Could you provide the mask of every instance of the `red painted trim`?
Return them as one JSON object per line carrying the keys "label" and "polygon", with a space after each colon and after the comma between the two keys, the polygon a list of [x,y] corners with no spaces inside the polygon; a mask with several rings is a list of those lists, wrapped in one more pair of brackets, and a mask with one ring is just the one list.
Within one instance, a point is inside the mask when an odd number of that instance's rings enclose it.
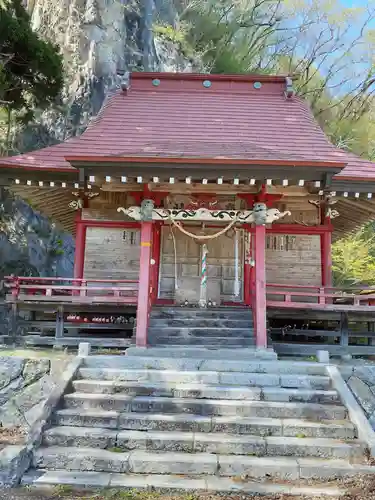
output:
{"label": "red painted trim", "polygon": [[141,238],[140,261],[139,283],[137,313],[136,340],[137,347],[141,346],[143,347],[147,346],[147,334],[151,304],[151,296],[150,292],[151,278],[151,266],[150,262],[152,253],[153,222],[141,222]]}
{"label": "red painted trim", "polygon": [[86,243],[86,227],[80,223],[81,221],[81,211],[78,211],[76,219],[76,234],[75,243],[74,266],[74,273],[73,271],[74,278],[82,279],[84,272],[85,251]]}
{"label": "red painted trim", "polygon": [[266,311],[266,271],[265,260],[266,228],[262,224],[255,227],[255,277],[254,294],[255,324],[256,346],[259,348],[267,348],[267,343]]}
{"label": "red painted trim", "polygon": [[270,160],[251,159],[225,158],[220,158],[188,157],[160,157],[104,156],[97,155],[93,156],[85,155],[80,156],[65,156],[64,158],[67,162],[94,163],[107,163],[111,164],[122,163],[147,163],[164,164],[168,163],[173,164],[211,164],[218,166],[222,164],[229,165],[250,165],[257,166],[261,165],[272,166],[286,166],[297,167],[301,166],[331,168],[342,168],[346,166],[347,162],[320,161],[316,161]]}

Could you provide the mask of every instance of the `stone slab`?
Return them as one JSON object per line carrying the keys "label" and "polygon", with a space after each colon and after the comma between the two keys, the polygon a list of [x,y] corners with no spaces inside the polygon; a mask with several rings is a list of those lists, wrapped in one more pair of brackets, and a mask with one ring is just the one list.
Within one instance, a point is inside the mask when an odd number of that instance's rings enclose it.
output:
{"label": "stone slab", "polygon": [[194,446],[194,436],[192,432],[176,432],[170,431],[166,432],[152,431],[145,432],[135,431],[123,431],[118,433],[117,438],[117,446],[125,450],[133,450],[138,449],[168,452],[179,452],[192,453]]}
{"label": "stone slab", "polygon": [[286,419],[282,421],[282,435],[289,437],[298,437],[298,435],[305,437],[310,437],[336,439],[354,439],[356,436],[356,430],[353,424],[349,421],[323,421],[317,422],[300,419]]}
{"label": "stone slab", "polygon": [[271,436],[265,438],[267,449],[267,455],[272,456],[278,455],[281,456],[306,457],[328,458],[351,459],[364,457],[364,446],[360,443],[355,442],[351,443],[346,443],[341,441],[324,438],[283,437],[275,437]]}
{"label": "stone slab", "polygon": [[34,452],[33,463],[34,467],[52,469],[59,469],[82,472],[84,471],[107,472],[119,472],[124,473],[129,471],[129,453],[117,453],[101,449],[87,448],[59,447],[48,447],[39,449]]}
{"label": "stone slab", "polygon": [[125,430],[139,430],[180,431],[193,432],[197,431],[202,432],[210,432],[212,427],[211,418],[196,415],[182,414],[169,415],[163,414],[151,414],[129,413],[127,414],[120,414],[118,428]]}
{"label": "stone slab", "polygon": [[201,478],[193,478],[186,476],[180,476],[164,474],[160,475],[156,474],[149,475],[85,472],[72,472],[60,470],[54,471],[31,471],[24,476],[22,484],[31,485],[38,487],[58,485],[68,485],[78,488],[90,487],[138,490],[145,489],[155,491],[189,491],[196,492],[203,491],[229,493],[237,493],[245,495],[284,495],[303,496],[309,499],[317,497],[320,499],[324,497],[341,498],[345,492],[334,486],[295,486],[289,483],[278,484],[274,481],[270,482],[263,482],[246,480],[242,481],[237,478],[212,476],[208,475]]}
{"label": "stone slab", "polygon": [[52,446],[81,447],[102,448],[102,449],[114,447],[116,443],[117,432],[103,428],[59,426],[61,427],[53,427],[45,431],[43,435],[43,444],[46,446]]}
{"label": "stone slab", "polygon": [[231,455],[250,455],[261,456],[266,454],[266,443],[264,438],[255,436],[243,436],[228,435],[221,433],[206,434],[204,433],[194,433],[194,452],[202,453],[207,453]]}
{"label": "stone slab", "polygon": [[182,491],[202,491],[206,490],[206,481],[204,478],[198,479],[187,477],[181,477],[163,474],[161,475],[156,474],[148,475],[126,474],[128,475],[118,474],[111,474],[110,488],[133,489],[146,489],[167,491],[171,490]]}
{"label": "stone slab", "polygon": [[63,409],[55,411],[54,420],[55,424],[66,426],[78,426],[95,427],[111,429],[117,429],[120,413],[112,411],[92,411],[77,409]]}
{"label": "stone slab", "polygon": [[76,471],[72,472],[62,470],[50,471],[30,470],[22,479],[22,484],[39,487],[42,486],[67,485],[78,488],[93,487],[109,487],[112,475],[109,473],[102,473],[86,471],[87,472],[80,472]]}
{"label": "stone slab", "polygon": [[297,374],[293,374],[289,375],[280,375],[280,383],[281,387],[288,388],[294,388],[317,389],[322,389],[322,390],[330,388],[330,378],[327,376],[312,376]]}
{"label": "stone slab", "polygon": [[208,474],[215,474],[218,468],[217,457],[213,455],[202,453],[195,454],[179,453],[160,453],[162,454],[148,452],[136,451],[131,453],[129,461],[130,472],[146,474]]}
{"label": "stone slab", "polygon": [[96,409],[114,411],[130,411],[132,406],[132,401],[135,399],[130,396],[126,395],[91,394],[83,393],[73,393],[64,395],[64,403],[66,408],[79,408],[85,410],[89,410]]}
{"label": "stone slab", "polygon": [[340,403],[338,395],[336,391],[328,390],[306,389],[292,389],[275,387],[262,387],[262,396],[265,401],[286,402],[300,402],[323,403]]}
{"label": "stone slab", "polygon": [[299,479],[299,465],[295,459],[285,459],[277,457],[268,458],[264,457],[251,457],[243,456],[239,457],[225,456],[219,456],[219,474],[223,476],[240,476],[242,480],[251,480],[251,478],[265,478],[269,476],[281,479],[294,480]]}

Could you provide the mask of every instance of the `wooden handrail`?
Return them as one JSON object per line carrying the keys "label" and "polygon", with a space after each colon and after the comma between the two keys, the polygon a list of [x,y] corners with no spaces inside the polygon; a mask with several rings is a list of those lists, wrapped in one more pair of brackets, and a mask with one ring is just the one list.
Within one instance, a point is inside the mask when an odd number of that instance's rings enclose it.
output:
{"label": "wooden handrail", "polygon": [[324,287],[316,285],[309,285],[289,284],[285,284],[267,283],[266,286],[268,288],[278,288],[289,289],[307,289],[318,290],[322,289],[327,290],[337,290],[345,293],[346,290],[366,290],[375,292],[375,286],[357,286],[335,287]]}
{"label": "wooden handrail", "polygon": [[3,279],[12,283],[16,281],[20,282],[24,281],[25,282],[51,282],[55,281],[62,282],[75,282],[82,283],[80,282],[99,283],[138,283],[139,279],[133,280],[125,279],[121,280],[105,279],[98,279],[76,278],[67,278],[53,277],[55,278],[47,277],[18,277],[8,276]]}
{"label": "wooden handrail", "polygon": [[79,286],[71,285],[73,286],[65,285],[44,285],[46,286],[40,285],[22,285],[22,284],[18,286],[22,290],[74,290],[81,291],[79,290],[94,291],[121,291],[136,290],[139,288],[131,287],[133,288],[127,287],[99,287]]}

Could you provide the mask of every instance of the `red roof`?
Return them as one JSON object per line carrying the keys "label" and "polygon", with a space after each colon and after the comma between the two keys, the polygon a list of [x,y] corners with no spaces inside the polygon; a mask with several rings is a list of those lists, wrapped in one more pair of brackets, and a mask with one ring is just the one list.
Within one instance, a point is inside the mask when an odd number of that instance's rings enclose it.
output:
{"label": "red roof", "polygon": [[[348,164],[337,177],[355,180],[375,180],[375,164],[338,149],[331,144],[314,119],[308,105],[299,97],[285,98],[285,77],[275,77],[255,75],[209,75],[157,73],[134,73],[131,77],[131,85],[129,91],[119,91],[107,101],[98,115],[80,137],[70,139],[61,144],[17,156],[0,159],[0,166],[6,166],[52,170],[73,170],[66,158],[120,157],[140,159],[165,158],[216,160],[233,160],[267,164],[328,162]],[[205,87],[206,79],[211,85]]]}

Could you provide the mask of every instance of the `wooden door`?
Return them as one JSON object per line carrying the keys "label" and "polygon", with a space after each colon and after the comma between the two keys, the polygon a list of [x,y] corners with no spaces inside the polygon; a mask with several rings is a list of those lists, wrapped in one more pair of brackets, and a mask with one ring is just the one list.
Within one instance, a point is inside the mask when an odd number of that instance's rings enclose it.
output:
{"label": "wooden door", "polygon": [[[173,229],[175,248],[170,227],[162,227],[161,250],[158,297],[164,299],[174,299],[176,295],[175,290],[175,274],[177,274],[177,286],[190,286],[196,282],[195,288],[199,287],[201,267],[201,258],[202,246],[190,237],[183,234],[177,229]],[[220,302],[227,302],[234,301],[243,302],[243,274],[244,252],[244,239],[243,230],[238,230],[238,259],[239,295],[235,297],[235,249],[234,230],[229,234],[207,241],[208,253],[207,259],[209,284],[217,285],[220,290]],[[195,226],[186,226],[190,233],[200,232],[202,228]],[[205,234],[215,234],[220,228],[205,229]]]}

